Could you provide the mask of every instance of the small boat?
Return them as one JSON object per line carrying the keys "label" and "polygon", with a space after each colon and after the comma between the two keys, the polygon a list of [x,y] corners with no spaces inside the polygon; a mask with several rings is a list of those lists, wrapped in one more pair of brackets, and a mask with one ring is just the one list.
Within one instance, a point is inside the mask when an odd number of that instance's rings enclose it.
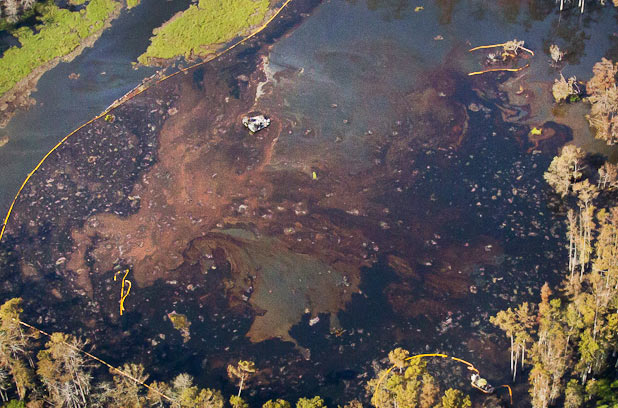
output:
{"label": "small boat", "polygon": [[271,120],[263,115],[258,115],[250,117],[247,116],[243,117],[242,120],[243,125],[249,129],[253,133],[257,132],[269,126],[271,122]]}
{"label": "small boat", "polygon": [[488,383],[486,379],[482,378],[479,374],[475,373],[471,375],[471,386],[479,390],[484,393],[489,394],[493,393],[496,389]]}

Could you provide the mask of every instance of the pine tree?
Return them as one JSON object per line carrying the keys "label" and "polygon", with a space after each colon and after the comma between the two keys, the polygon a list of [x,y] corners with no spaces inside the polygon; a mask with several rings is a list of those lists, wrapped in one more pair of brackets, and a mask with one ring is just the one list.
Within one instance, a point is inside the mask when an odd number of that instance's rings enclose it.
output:
{"label": "pine tree", "polygon": [[470,397],[459,390],[454,389],[450,388],[451,389],[446,390],[443,397],[442,396],[441,403],[436,408],[469,408],[472,406],[471,402]]}
{"label": "pine tree", "polygon": [[242,398],[235,395],[234,395],[230,397],[229,401],[232,408],[249,408],[249,404],[243,399]]}
{"label": "pine tree", "polygon": [[517,373],[517,362],[521,359],[521,366],[523,367],[525,360],[525,354],[529,344],[532,342],[531,331],[535,322],[535,318],[530,308],[529,303],[522,303],[514,312],[510,307],[505,311],[501,311],[495,316],[490,318],[490,322],[504,331],[511,340],[511,370],[513,377],[514,381]]}
{"label": "pine tree", "polygon": [[240,360],[236,366],[232,365],[228,365],[227,369],[228,377],[233,380],[235,379],[239,380],[239,386],[238,397],[240,397],[244,385],[251,377],[255,375],[256,371],[255,363],[251,361]]}
{"label": "pine tree", "polygon": [[117,372],[116,370],[109,370],[113,376],[113,383],[105,385],[100,397],[105,403],[105,407],[118,408],[140,408],[146,404],[147,400],[143,388],[138,382],[144,383],[147,379],[149,375],[144,372],[144,368],[141,364],[127,363],[120,367],[122,371],[133,378],[130,378]]}
{"label": "pine tree", "polygon": [[326,406],[324,401],[321,397],[317,396],[314,397],[310,399],[306,398],[301,398],[297,401],[296,408],[326,408]]}
{"label": "pine tree", "polygon": [[404,368],[406,365],[406,360],[409,356],[409,351],[402,348],[397,348],[389,352],[388,356],[390,363],[399,369],[400,373],[402,373]]}
{"label": "pine tree", "polygon": [[575,379],[571,379],[568,383],[566,388],[565,395],[564,408],[579,408],[583,405],[584,401],[583,396],[583,390],[580,384]]}
{"label": "pine tree", "polygon": [[291,406],[289,402],[282,399],[278,399],[274,400],[270,400],[263,404],[262,408],[291,408]]}

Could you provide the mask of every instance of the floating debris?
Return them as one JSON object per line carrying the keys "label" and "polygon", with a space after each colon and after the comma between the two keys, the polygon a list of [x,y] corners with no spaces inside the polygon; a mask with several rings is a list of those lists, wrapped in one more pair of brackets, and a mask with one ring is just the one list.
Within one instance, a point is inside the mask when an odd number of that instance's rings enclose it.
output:
{"label": "floating debris", "polygon": [[554,62],[556,64],[562,60],[564,56],[564,52],[560,50],[558,46],[556,44],[552,44],[549,49],[551,58]]}
{"label": "floating debris", "polygon": [[167,314],[167,315],[176,330],[180,331],[183,338],[183,342],[186,343],[190,340],[190,328],[191,322],[188,320],[186,315],[182,314],[173,311]]}
{"label": "floating debris", "polygon": [[269,126],[271,122],[271,120],[263,115],[259,115],[255,116],[249,117],[246,116],[242,118],[242,124],[246,127],[253,133],[257,132]]}

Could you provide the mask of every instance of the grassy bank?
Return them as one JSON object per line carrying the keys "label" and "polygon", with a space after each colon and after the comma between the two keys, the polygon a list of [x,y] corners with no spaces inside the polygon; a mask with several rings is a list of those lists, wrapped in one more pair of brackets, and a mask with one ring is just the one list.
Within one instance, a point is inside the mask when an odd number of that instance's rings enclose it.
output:
{"label": "grassy bank", "polygon": [[180,56],[188,58],[205,55],[211,50],[212,45],[226,42],[239,35],[245,34],[250,27],[260,23],[265,18],[269,4],[269,0],[200,0],[198,5],[192,5],[186,10],[155,31],[150,44],[145,53],[138,58],[139,62],[146,65],[155,63],[159,60],[174,58]]}
{"label": "grassy bank", "polygon": [[83,40],[102,30],[106,21],[120,7],[120,3],[113,0],[91,0],[84,10],[72,12],[58,7],[51,1],[36,5],[37,23],[35,30],[29,27],[22,27],[11,32],[20,42],[21,47],[14,46],[6,50],[0,61],[0,95],[4,94],[20,81],[37,69],[57,58],[67,55],[78,47]]}

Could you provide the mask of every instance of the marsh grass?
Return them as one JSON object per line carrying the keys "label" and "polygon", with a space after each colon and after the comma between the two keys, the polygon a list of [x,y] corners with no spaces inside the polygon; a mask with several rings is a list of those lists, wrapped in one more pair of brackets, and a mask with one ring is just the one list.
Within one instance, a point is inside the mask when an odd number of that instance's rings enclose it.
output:
{"label": "marsh grass", "polygon": [[130,9],[134,7],[135,7],[140,4],[140,0],[126,0],[127,8]]}
{"label": "marsh grass", "polygon": [[105,22],[121,4],[113,0],[91,0],[83,10],[73,12],[57,7],[52,0],[36,5],[37,23],[34,28],[23,26],[10,32],[20,41],[21,47],[14,46],[6,50],[0,61],[0,96],[8,91],[21,80],[26,77],[36,69],[59,57],[65,56],[77,48],[83,40],[103,29]]}
{"label": "marsh grass", "polygon": [[197,5],[193,5],[161,27],[155,30],[150,44],[145,53],[138,58],[139,62],[146,65],[155,63],[159,60],[168,59],[183,56],[188,59],[197,56],[203,56],[211,50],[213,45],[223,43],[232,39],[238,35],[243,35],[251,27],[261,22],[265,17],[269,7],[269,0],[200,0]]}

